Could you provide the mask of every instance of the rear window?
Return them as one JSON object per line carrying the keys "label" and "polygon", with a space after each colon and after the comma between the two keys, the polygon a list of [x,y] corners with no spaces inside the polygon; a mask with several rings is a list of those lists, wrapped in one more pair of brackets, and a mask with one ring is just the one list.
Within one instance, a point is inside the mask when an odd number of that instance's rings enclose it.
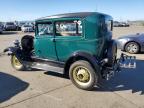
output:
{"label": "rear window", "polygon": [[56,29],[56,35],[59,36],[81,36],[82,34],[82,25],[81,21],[77,20],[73,20],[71,21],[60,21],[55,23]]}

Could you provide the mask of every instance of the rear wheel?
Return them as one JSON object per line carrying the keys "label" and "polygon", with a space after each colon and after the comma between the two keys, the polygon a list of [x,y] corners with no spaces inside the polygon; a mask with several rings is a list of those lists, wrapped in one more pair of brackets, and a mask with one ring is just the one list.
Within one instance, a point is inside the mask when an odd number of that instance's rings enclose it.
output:
{"label": "rear wheel", "polygon": [[138,53],[140,48],[138,44],[135,42],[131,42],[127,43],[125,47],[125,51],[129,53],[134,54]]}
{"label": "rear wheel", "polygon": [[16,56],[14,55],[12,55],[11,58],[11,64],[13,67],[15,69],[19,71],[25,70],[24,69],[24,65],[20,63],[20,62]]}
{"label": "rear wheel", "polygon": [[81,89],[88,90],[92,90],[94,86],[98,83],[98,76],[93,68],[89,62],[82,60],[75,62],[71,65],[69,72],[69,75],[72,82],[75,86]]}

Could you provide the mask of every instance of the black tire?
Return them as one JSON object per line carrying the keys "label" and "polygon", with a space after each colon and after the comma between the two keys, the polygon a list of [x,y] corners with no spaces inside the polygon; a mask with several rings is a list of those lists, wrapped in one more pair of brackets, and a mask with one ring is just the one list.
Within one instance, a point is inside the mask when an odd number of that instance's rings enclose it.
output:
{"label": "black tire", "polygon": [[11,58],[11,63],[12,67],[18,71],[24,71],[25,70],[25,66],[22,64],[20,62],[15,55],[12,55]]}
{"label": "black tire", "polygon": [[26,35],[22,37],[21,42],[22,49],[26,52],[29,52],[33,50],[34,48],[33,43],[34,37],[30,35]]}
{"label": "black tire", "polygon": [[[98,79],[99,79],[98,75],[94,69],[89,62],[82,60],[81,60],[74,62],[71,66],[69,72],[69,76],[73,84],[77,87],[84,90],[92,90],[97,83],[98,83]],[[85,77],[85,81],[88,76],[86,74],[88,73],[89,75],[88,82],[80,81],[79,81],[77,77],[79,76],[79,78],[81,74],[83,76],[81,76],[82,78],[80,79],[84,79]],[[75,75],[74,75],[76,70],[79,66],[81,69],[77,72],[77,76]],[[78,72],[82,71],[82,69],[87,70],[84,72],[86,72],[85,76],[84,73],[80,73]]]}
{"label": "black tire", "polygon": [[139,44],[138,44],[135,42],[130,42],[126,44],[125,47],[125,51],[131,54],[136,54],[140,51],[140,47]]}

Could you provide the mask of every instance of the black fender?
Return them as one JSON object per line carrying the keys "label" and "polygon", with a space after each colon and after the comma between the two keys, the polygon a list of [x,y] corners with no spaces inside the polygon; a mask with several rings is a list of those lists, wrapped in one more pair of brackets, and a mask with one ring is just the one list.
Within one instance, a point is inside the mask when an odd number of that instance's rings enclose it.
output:
{"label": "black fender", "polygon": [[106,63],[110,66],[111,66],[116,62],[117,56],[117,44],[115,40],[113,40],[109,42],[107,52],[108,63]]}
{"label": "black fender", "polygon": [[20,48],[18,47],[9,47],[5,49],[4,50],[3,52],[8,54],[10,56],[15,55],[20,62],[21,63],[23,64],[22,60],[23,62],[22,57],[22,52]]}
{"label": "black fender", "polygon": [[7,53],[8,51],[8,55],[16,54],[19,49],[20,48],[14,47],[9,47],[3,50],[5,51],[2,52]]}
{"label": "black fender", "polygon": [[64,72],[67,74],[69,71],[70,65],[76,61],[79,60],[85,60],[89,62],[96,71],[99,76],[101,76],[100,66],[98,61],[94,55],[93,57],[93,55],[86,52],[82,52],[80,51],[78,52],[74,52],[69,58],[66,62],[64,68]]}

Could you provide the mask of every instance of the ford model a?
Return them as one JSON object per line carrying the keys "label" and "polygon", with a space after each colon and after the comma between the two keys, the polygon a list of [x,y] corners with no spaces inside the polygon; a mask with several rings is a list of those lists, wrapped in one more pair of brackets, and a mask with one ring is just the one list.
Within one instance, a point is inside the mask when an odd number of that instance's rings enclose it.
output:
{"label": "ford model a", "polygon": [[118,60],[117,58],[117,46],[114,40],[112,40],[112,33],[113,21],[112,17],[104,14],[93,12],[84,12],[80,13],[76,13],[64,14],[46,17],[36,20],[36,24],[35,37],[31,36],[24,36],[21,40],[21,44],[19,41],[15,41],[14,46],[6,49],[3,51],[11,55],[11,63],[13,67],[17,70],[23,70],[35,68],[35,69],[39,69],[61,73],[69,76],[74,85],[81,89],[90,90],[101,81],[101,78],[108,79],[112,76],[115,71],[120,71],[120,65],[122,65],[125,60],[126,55],[122,54]]}

